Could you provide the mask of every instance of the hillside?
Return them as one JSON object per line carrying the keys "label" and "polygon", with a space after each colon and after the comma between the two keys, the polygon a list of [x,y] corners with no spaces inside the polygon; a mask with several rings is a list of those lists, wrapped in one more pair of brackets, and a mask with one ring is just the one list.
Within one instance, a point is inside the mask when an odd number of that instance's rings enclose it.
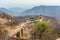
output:
{"label": "hillside", "polygon": [[[18,29],[19,24],[20,26],[20,21],[19,21],[15,18],[14,18],[9,15],[5,13],[0,13],[0,40],[6,40],[13,35],[15,34],[11,32],[14,32],[15,30]],[[12,34],[11,35],[11,33],[12,33]],[[13,30],[14,30],[14,31],[13,31]]]}
{"label": "hillside", "polygon": [[[55,39],[60,38],[60,19],[55,17],[50,17],[50,16],[43,16],[43,15],[31,15],[31,16],[23,16],[23,17],[13,17],[11,15],[9,15],[3,12],[3,13],[0,13],[0,39],[2,39],[2,40],[55,40]],[[36,32],[36,30],[35,30],[35,26],[36,28],[38,27],[41,26],[41,28],[43,28],[46,27],[46,30],[38,28],[39,30],[38,30],[39,32]],[[23,28],[23,31],[22,32],[23,32],[23,36],[21,36],[22,34],[21,34],[21,30]],[[38,26],[36,27],[36,25]],[[41,30],[43,30],[42,32]],[[48,34],[49,31],[49,34]],[[51,25],[49,26],[49,25]],[[50,28],[52,28],[50,29]],[[35,33],[37,33],[35,34]],[[47,24],[46,23],[47,23]],[[48,25],[48,26],[47,25]],[[47,30],[47,31],[46,30]],[[41,33],[42,33],[42,34]]]}
{"label": "hillside", "polygon": [[59,9],[60,11],[60,6],[49,6],[39,5],[41,6],[36,6],[30,9],[28,9],[22,13],[20,14],[25,15],[41,15],[39,14],[43,15],[48,16],[56,17],[60,18],[59,14],[60,16],[60,12]]}
{"label": "hillside", "polygon": [[[35,27],[36,24],[36,22],[43,22],[45,21],[49,23],[49,25],[52,25],[50,26],[51,28],[50,30],[52,30],[51,33],[49,35],[47,33],[43,33],[42,38],[41,40],[54,40],[60,37],[60,19],[55,17],[50,17],[50,16],[43,16],[43,15],[31,15],[32,16],[16,17],[23,20],[29,20],[27,21],[29,24],[32,24],[32,25],[35,24],[33,27]],[[37,35],[39,35],[40,33],[35,34],[35,32],[33,31],[34,28],[33,28],[31,33],[32,33],[32,35],[31,36],[33,37],[30,39],[29,40],[40,40],[40,39],[38,39],[38,36]],[[44,36],[47,35],[48,37]],[[26,18],[24,19],[24,18]],[[28,27],[30,27],[28,26]],[[32,23],[33,23],[33,24]],[[40,30],[39,30],[40,31]],[[34,33],[34,34],[33,34]],[[33,36],[32,35],[33,35]],[[46,39],[45,39],[46,38]]]}

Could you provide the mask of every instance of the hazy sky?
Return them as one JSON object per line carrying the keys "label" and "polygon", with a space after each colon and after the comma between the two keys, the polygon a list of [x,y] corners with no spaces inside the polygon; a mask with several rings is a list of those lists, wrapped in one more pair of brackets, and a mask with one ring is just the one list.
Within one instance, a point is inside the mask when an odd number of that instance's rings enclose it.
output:
{"label": "hazy sky", "polygon": [[60,5],[60,0],[0,0],[0,7],[9,7],[7,8],[12,7],[17,7],[26,8],[30,8],[34,6],[45,5]]}

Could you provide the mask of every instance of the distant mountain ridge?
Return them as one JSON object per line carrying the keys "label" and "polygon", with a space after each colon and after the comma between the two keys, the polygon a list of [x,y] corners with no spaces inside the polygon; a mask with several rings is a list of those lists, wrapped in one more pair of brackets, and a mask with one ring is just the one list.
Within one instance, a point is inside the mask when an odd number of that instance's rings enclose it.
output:
{"label": "distant mountain ridge", "polygon": [[60,6],[48,6],[40,5],[42,6],[38,6],[31,8],[33,9],[29,9],[23,12],[22,15],[41,15],[39,14],[43,15],[48,16],[56,17],[60,18]]}
{"label": "distant mountain ridge", "polygon": [[25,10],[22,8],[0,8],[0,12],[4,12],[10,14],[15,14],[16,12],[17,15],[23,12]]}
{"label": "distant mountain ridge", "polygon": [[39,5],[41,6],[36,6],[31,9],[28,9],[26,10],[22,8],[0,8],[0,12],[5,12],[9,14],[15,14],[19,16],[24,16],[29,15],[27,16],[32,15],[42,15],[49,16],[56,17],[60,18],[60,6],[49,6]]}

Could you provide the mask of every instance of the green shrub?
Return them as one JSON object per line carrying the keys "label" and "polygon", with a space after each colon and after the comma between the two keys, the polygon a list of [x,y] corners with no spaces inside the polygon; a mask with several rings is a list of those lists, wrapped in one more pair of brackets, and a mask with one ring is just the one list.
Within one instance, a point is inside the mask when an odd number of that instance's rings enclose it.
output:
{"label": "green shrub", "polygon": [[36,24],[35,31],[39,32],[39,31],[43,30],[49,33],[50,33],[51,29],[50,25],[51,26],[47,21],[46,21],[42,21],[44,22],[37,22]]}

